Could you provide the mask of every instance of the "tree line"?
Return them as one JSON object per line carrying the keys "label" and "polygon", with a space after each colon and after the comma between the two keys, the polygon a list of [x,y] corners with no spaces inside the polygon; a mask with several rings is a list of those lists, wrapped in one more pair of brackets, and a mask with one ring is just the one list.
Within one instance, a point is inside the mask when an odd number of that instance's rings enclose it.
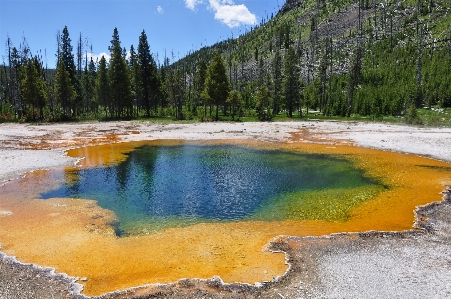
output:
{"label": "tree line", "polygon": [[13,117],[23,118],[27,120],[60,120],[75,119],[81,116],[116,118],[130,117],[143,113],[149,117],[159,104],[165,106],[164,102],[157,103],[163,98],[162,80],[164,80],[164,72],[158,69],[150,50],[144,30],[140,37],[137,51],[131,46],[128,59],[126,49],[121,47],[118,31],[115,27],[109,48],[110,54],[109,61],[103,55],[99,61],[94,61],[86,56],[84,71],[81,70],[81,52],[77,50],[78,70],[75,64],[73,49],[67,26],[61,33],[57,35],[58,46],[56,70],[50,71],[43,65],[42,58],[38,55],[32,56],[27,45],[22,42],[20,50],[11,46],[11,42],[8,37],[8,67],[4,66],[1,78],[2,97],[1,106],[2,115],[9,113]]}
{"label": "tree line", "polygon": [[81,70],[81,50],[79,41],[75,58],[72,43],[67,26],[57,36],[58,45],[56,70],[50,70],[44,65],[42,55],[32,55],[25,41],[18,50],[8,38],[7,47],[9,64],[3,66],[0,79],[1,97],[1,114],[3,119],[14,118],[29,121],[48,121],[71,120],[84,117],[97,118],[130,118],[160,116],[172,116],[178,119],[197,118],[201,120],[219,120],[219,115],[229,115],[234,120],[240,118],[246,109],[255,111],[261,120],[270,120],[281,108],[280,104],[273,100],[273,84],[278,97],[283,90],[290,116],[295,106],[292,101],[298,91],[299,74],[295,66],[294,53],[289,52],[282,70],[282,58],[279,53],[274,62],[275,73],[266,72],[262,77],[256,92],[248,87],[233,88],[229,70],[220,54],[216,52],[210,61],[199,60],[192,63],[170,65],[170,59],[165,57],[163,65],[158,65],[150,49],[145,31],[140,34],[137,50],[132,44],[129,51],[121,46],[118,29],[114,29],[109,49],[110,57],[108,61],[103,55],[98,62],[86,55],[84,69]]}
{"label": "tree line", "polygon": [[[179,119],[217,120],[221,117],[234,120],[246,115],[256,116],[261,120],[270,120],[281,113],[289,117],[302,117],[310,112],[323,115],[348,117],[355,115],[373,117],[415,115],[415,109],[421,107],[451,107],[451,34],[447,34],[450,19],[446,13],[450,8],[446,1],[416,1],[414,6],[405,1],[396,2],[390,1],[383,5],[374,0],[309,1],[297,1],[297,8],[279,14],[242,35],[196,51],[177,61],[165,57],[161,65],[152,53],[144,30],[140,35],[137,49],[132,45],[128,51],[121,46],[118,30],[114,29],[111,42],[109,60],[103,57],[98,61],[86,58],[83,68],[80,36],[75,57],[67,26],[58,38],[57,70],[49,70],[44,66],[42,56],[33,56],[24,41],[18,50],[7,40],[8,67],[4,66],[0,72],[0,114],[2,118],[16,118],[30,120],[59,120],[83,118],[125,118],[170,116]],[[355,15],[357,23],[342,31],[335,29],[337,23],[329,22],[337,10],[339,14]],[[437,19],[442,37],[438,40],[429,21],[433,16]]]}
{"label": "tree line", "polygon": [[[165,58],[163,66],[158,66],[151,52],[145,31],[140,34],[137,50],[132,44],[129,51],[122,47],[117,28],[114,29],[110,46],[110,60],[103,56],[99,61],[94,61],[86,55],[84,70],[81,70],[81,57],[80,42],[77,48],[77,66],[75,62],[72,43],[67,26],[57,36],[58,45],[56,70],[50,70],[44,65],[42,55],[32,55],[24,37],[19,48],[13,47],[11,39],[7,39],[7,52],[8,66],[4,63],[0,76],[0,116],[4,119],[19,119],[31,121],[42,120],[67,120],[82,117],[105,118],[114,118],[149,117],[157,115],[173,115],[180,119],[184,118],[184,111],[186,104],[186,86],[190,81],[180,69],[169,66],[169,59]],[[193,109],[202,103],[209,103],[217,105],[225,101],[224,96],[228,97],[229,83],[222,78],[212,72],[225,72],[225,68],[211,67],[202,61],[196,80],[196,89]],[[204,89],[204,82],[209,82],[208,88]],[[223,67],[223,60],[218,60],[219,65]],[[217,88],[217,84],[223,84]]]}

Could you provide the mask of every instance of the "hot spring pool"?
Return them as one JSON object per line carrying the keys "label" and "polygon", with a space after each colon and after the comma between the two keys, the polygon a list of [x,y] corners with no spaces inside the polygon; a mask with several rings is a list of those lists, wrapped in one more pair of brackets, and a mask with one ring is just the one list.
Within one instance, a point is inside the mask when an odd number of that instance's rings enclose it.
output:
{"label": "hot spring pool", "polygon": [[351,208],[373,197],[385,189],[381,183],[364,175],[363,171],[355,168],[349,160],[331,155],[294,153],[289,151],[252,149],[237,145],[202,145],[186,144],[169,146],[146,144],[138,147],[126,154],[126,159],[118,164],[66,171],[66,177],[71,179],[63,180],[59,188],[50,190],[42,194],[40,198],[77,198],[97,200],[101,207],[114,211],[121,221],[117,234],[124,235],[137,234],[172,227],[182,227],[203,222],[312,220],[345,221],[349,216],[348,212]]}
{"label": "hot spring pool", "polygon": [[17,257],[19,261],[50,267],[74,277],[88,277],[82,282],[85,295],[96,295],[150,283],[171,283],[183,278],[210,278],[217,275],[225,281],[253,283],[272,279],[285,273],[288,267],[283,253],[268,252],[266,248],[270,240],[280,235],[293,236],[319,236],[333,233],[378,230],[397,231],[411,229],[415,218],[414,211],[417,206],[440,200],[444,184],[449,181],[451,166],[447,163],[416,156],[347,146],[312,144],[278,144],[247,141],[160,141],[110,144],[73,149],[68,154],[82,159],[77,167],[45,171],[36,171],[0,187],[0,210],[9,211],[8,215],[0,216],[0,239],[2,252]]}

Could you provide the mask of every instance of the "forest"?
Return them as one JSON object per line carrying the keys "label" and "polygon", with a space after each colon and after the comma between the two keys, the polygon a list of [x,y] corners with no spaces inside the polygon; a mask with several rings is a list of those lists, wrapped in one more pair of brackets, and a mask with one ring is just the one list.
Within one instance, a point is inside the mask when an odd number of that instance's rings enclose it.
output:
{"label": "forest", "polygon": [[451,108],[451,2],[444,0],[342,0],[336,1],[288,0],[277,15],[265,18],[257,25],[241,35],[195,51],[178,60],[165,57],[161,65],[150,50],[145,31],[138,37],[138,48],[121,46],[118,29],[114,28],[109,49],[111,58],[107,61],[103,56],[98,62],[88,58],[86,49],[82,50],[81,33],[76,42],[78,48],[74,51],[68,27],[57,34],[57,69],[48,69],[41,54],[32,55],[24,37],[19,47],[15,47],[8,36],[6,43],[7,59],[0,68],[0,121],[58,121],[92,119],[130,119],[167,117],[180,120],[193,119],[201,121],[240,120],[249,116],[264,122],[279,118],[334,117],[379,119],[385,117],[399,118],[408,123],[422,123],[418,113],[419,109],[440,112],[448,120],[447,108]]}

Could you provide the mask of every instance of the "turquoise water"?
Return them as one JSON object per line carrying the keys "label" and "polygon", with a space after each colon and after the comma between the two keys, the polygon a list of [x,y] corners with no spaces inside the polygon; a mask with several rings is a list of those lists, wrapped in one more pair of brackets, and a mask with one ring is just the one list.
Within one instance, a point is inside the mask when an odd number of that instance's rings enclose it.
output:
{"label": "turquoise water", "polygon": [[120,219],[119,233],[127,235],[152,232],[171,227],[181,227],[201,222],[262,220],[267,221],[314,219],[337,221],[346,220],[349,209],[362,202],[369,199],[382,190],[383,186],[365,176],[361,171],[354,168],[352,163],[345,159],[327,155],[301,154],[279,150],[256,150],[234,145],[220,145],[198,146],[194,145],[158,146],[149,144],[137,148],[128,154],[127,159],[118,165],[85,169],[71,170],[65,177],[70,178],[61,183],[60,187],[42,194],[43,199],[58,197],[89,199],[97,200],[101,207],[114,211]]}

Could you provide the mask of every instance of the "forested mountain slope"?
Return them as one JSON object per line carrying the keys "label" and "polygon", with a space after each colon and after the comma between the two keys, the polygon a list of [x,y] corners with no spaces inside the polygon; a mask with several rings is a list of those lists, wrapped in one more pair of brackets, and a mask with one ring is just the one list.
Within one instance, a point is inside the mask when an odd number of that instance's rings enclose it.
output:
{"label": "forested mountain slope", "polygon": [[[340,0],[336,1],[288,0],[276,16],[237,38],[224,41],[193,53],[174,65],[194,66],[201,59],[209,62],[214,52],[219,51],[227,65],[232,86],[243,93],[244,98],[249,98],[262,83],[269,88],[273,100],[280,102],[274,104],[275,109],[295,109],[303,108],[319,110],[326,115],[402,115],[410,107],[451,107],[451,2],[443,0],[387,0],[383,1],[369,0]],[[299,75],[299,88],[294,93],[300,95],[294,99],[287,99],[284,83],[289,67],[284,59],[289,51],[294,51],[295,57],[293,68]]]}

